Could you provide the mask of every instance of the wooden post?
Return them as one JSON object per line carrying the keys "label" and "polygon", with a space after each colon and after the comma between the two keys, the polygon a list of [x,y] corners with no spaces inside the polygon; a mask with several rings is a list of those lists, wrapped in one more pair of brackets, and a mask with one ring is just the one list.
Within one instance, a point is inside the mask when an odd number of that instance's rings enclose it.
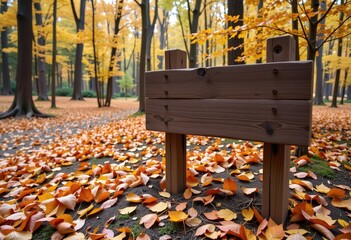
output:
{"label": "wooden post", "polygon": [[[290,145],[278,144],[264,143],[263,186],[262,213],[264,218],[271,218],[278,224],[284,223],[287,216],[288,210],[289,186],[290,147]],[[284,36],[267,39],[267,62],[291,61],[295,60],[295,46],[293,37],[289,36]],[[275,92],[275,95],[279,95],[279,92]],[[274,113],[279,115],[279,112]]]}
{"label": "wooden post", "polygon": [[[175,194],[185,190],[186,186],[186,135],[184,134],[170,133],[166,131],[165,141],[166,167],[166,188],[169,193]],[[169,50],[165,52],[165,69],[173,69],[186,68],[186,61],[187,57],[185,51],[177,50]],[[172,109],[168,109],[168,106],[165,107],[167,111]],[[164,92],[167,93],[168,89],[165,89]]]}

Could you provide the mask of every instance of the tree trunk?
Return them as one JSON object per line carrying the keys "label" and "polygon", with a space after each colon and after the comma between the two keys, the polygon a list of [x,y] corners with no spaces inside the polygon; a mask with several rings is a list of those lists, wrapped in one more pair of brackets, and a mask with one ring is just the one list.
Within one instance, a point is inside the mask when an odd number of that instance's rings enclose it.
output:
{"label": "tree trunk", "polygon": [[[10,95],[12,94],[10,81],[9,64],[8,55],[9,54],[4,51],[1,52],[2,58],[2,75],[3,87],[1,90],[1,94],[4,95]],[[8,29],[6,26],[1,33],[1,49],[9,48],[8,47]],[[1,5],[0,12],[3,13],[7,12],[8,7],[7,6],[7,1],[1,1]]]}
{"label": "tree trunk", "polygon": [[55,77],[56,77],[55,73],[56,69],[56,61],[57,41],[56,37],[57,31],[56,33],[57,17],[57,0],[54,0],[53,9],[53,37],[52,56],[52,72],[51,99],[51,108],[56,108],[56,82]]}
{"label": "tree trunk", "polygon": [[[82,74],[82,63],[84,44],[80,42],[81,43],[77,43],[76,49],[75,62],[74,80],[73,91],[72,100],[83,100],[82,91],[82,83],[83,79]],[[75,1],[71,0],[71,4],[76,24],[77,31],[77,35],[80,32],[84,31],[85,17],[86,0],[81,0],[80,3],[80,14],[79,19],[74,6],[74,2]]]}
{"label": "tree trunk", "polygon": [[16,90],[14,100],[9,110],[4,113],[0,114],[0,119],[7,118],[13,116],[25,116],[29,118],[33,116],[42,117],[47,117],[50,115],[45,115],[39,112],[36,108],[33,101],[32,96],[32,83],[31,79],[32,73],[32,38],[27,36],[32,36],[33,32],[32,23],[32,0],[18,0],[17,21],[18,45],[17,71],[16,74]]}
{"label": "tree trunk", "polygon": [[[337,107],[337,99],[339,90],[340,74],[341,71],[339,67],[336,72],[335,80],[333,88],[333,97],[331,107]],[[340,38],[338,40],[337,52],[337,56],[340,57],[342,56],[342,46],[343,40],[344,39]],[[340,12],[340,16],[339,18],[340,22],[342,22],[344,17],[344,13],[342,12]],[[341,0],[341,4],[344,4],[344,0]]]}
{"label": "tree trunk", "polygon": [[146,20],[147,28],[147,42],[146,51],[147,67],[147,71],[151,71],[151,45],[157,18],[158,16],[158,0],[155,0],[155,7],[154,14],[152,22],[150,20],[150,15],[151,17],[150,10],[150,2],[148,1],[145,2],[146,11],[147,15],[148,16]]}
{"label": "tree trunk", "polygon": [[[162,20],[158,17],[160,29],[159,39],[160,45],[160,49],[163,52],[167,45],[167,41],[168,27],[169,22],[168,20],[169,12],[164,9],[162,9],[163,14],[162,14],[163,16]],[[157,56],[159,61],[158,68],[159,69],[164,69],[163,63],[164,59],[164,54],[161,54]]]}
{"label": "tree trunk", "polygon": [[144,90],[145,86],[145,74],[146,60],[147,40],[147,30],[148,32],[147,23],[147,18],[149,17],[147,14],[147,5],[148,0],[142,0],[142,3],[140,4],[139,5],[141,9],[142,17],[142,30],[141,45],[140,54],[139,75],[139,107],[138,112],[140,113],[144,113],[145,111],[145,94]]}
{"label": "tree trunk", "polygon": [[[318,52],[318,56],[316,58],[316,79],[315,98],[314,96],[313,104],[318,105],[324,105],[323,96],[323,65],[322,61],[323,55],[323,45],[319,48]],[[318,35],[318,37],[316,45],[318,46],[322,45],[324,34],[322,33]],[[325,17],[319,24],[321,32],[324,32],[325,24]],[[321,3],[321,7],[322,11],[326,11],[326,2],[322,1]]]}
{"label": "tree trunk", "polygon": [[96,50],[95,33],[95,7],[94,0],[91,0],[92,8],[92,44],[93,48],[94,66],[94,76],[96,88],[96,95],[98,106],[98,107],[102,107],[101,98],[101,89],[98,78],[98,72],[97,68],[98,62]]}
{"label": "tree trunk", "polygon": [[[107,85],[106,96],[106,100],[104,106],[110,106],[111,104],[111,100],[113,96],[113,89],[114,77],[112,73],[116,64],[117,51],[117,47],[114,45],[111,50],[111,53],[109,67],[109,75]],[[116,41],[117,36],[119,32],[119,26],[122,16],[122,12],[124,0],[119,0],[119,2],[116,11],[117,13],[114,20],[114,41]]]}
{"label": "tree trunk", "polygon": [[[296,48],[295,54],[295,58],[296,60],[300,60],[299,51],[299,37],[296,33],[293,37],[295,41],[295,50]],[[291,1],[292,9],[292,13],[298,13],[298,0],[293,0]],[[297,33],[298,29],[298,19],[293,19],[292,22],[292,29],[296,31]]]}
{"label": "tree trunk", "polygon": [[[201,5],[202,1],[200,0],[196,0],[195,7],[193,11],[192,12],[192,20],[189,16],[189,20],[190,32],[191,34],[196,33],[198,30],[199,18],[201,13],[200,10]],[[198,65],[197,61],[198,49],[198,43],[191,44],[190,42],[189,59],[189,68],[196,68]],[[190,11],[190,7],[189,0],[187,0],[188,4],[188,11]]]}
{"label": "tree trunk", "polygon": [[[237,59],[241,57],[243,52],[244,52],[244,40],[243,38],[239,38],[239,33],[233,38],[228,38],[228,48],[237,48],[234,50],[232,50],[228,52],[228,65],[243,64],[244,64],[244,61],[236,61]],[[229,0],[227,1],[228,7],[228,15],[234,16],[238,16],[239,14],[239,21],[235,23],[231,22],[228,23],[228,27],[232,27],[233,31],[237,26],[241,26],[243,25],[244,1],[242,0]]]}
{"label": "tree trunk", "polygon": [[38,88],[38,100],[48,100],[46,80],[46,73],[45,52],[45,41],[43,27],[41,8],[40,1],[35,1],[34,3],[35,13],[36,25],[38,29],[37,35],[37,46],[38,50],[37,51],[38,55],[37,58]]}
{"label": "tree trunk", "polygon": [[348,69],[345,69],[344,78],[343,84],[342,86],[341,99],[340,104],[344,104],[344,100],[346,91],[346,85],[348,73]]}
{"label": "tree trunk", "polygon": [[[329,101],[329,98],[331,90],[332,84],[326,82],[330,80],[332,73],[331,75],[330,71],[324,71],[324,78],[323,76],[324,82],[324,92],[325,100]],[[333,47],[335,42],[334,40],[329,42],[328,51],[327,55],[331,55],[333,51]]]}

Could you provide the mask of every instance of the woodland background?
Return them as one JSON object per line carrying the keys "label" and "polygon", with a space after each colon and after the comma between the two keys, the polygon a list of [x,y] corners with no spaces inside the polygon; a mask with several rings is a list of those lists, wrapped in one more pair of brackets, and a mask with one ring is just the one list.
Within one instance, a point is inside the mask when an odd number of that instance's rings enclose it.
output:
{"label": "woodland background", "polygon": [[[143,91],[145,71],[163,69],[164,50],[177,48],[187,50],[189,67],[202,67],[265,62],[265,40],[270,37],[285,34],[293,35],[296,41],[297,53],[296,59],[305,60],[315,60],[316,66],[315,104],[323,104],[332,97],[332,106],[336,106],[337,97],[342,97],[341,101],[351,98],[351,74],[347,74],[351,63],[351,20],[351,2],[347,0],[333,1],[321,1],[317,0],[305,1],[249,0],[251,1],[195,0],[170,1],[164,0],[111,0],[107,1],[91,0],[80,0],[41,1],[33,0],[32,35],[28,33],[24,40],[33,45],[32,56],[32,69],[31,73],[33,95],[37,95],[39,100],[46,100],[53,94],[71,96],[73,100],[81,100],[85,97],[97,97],[99,106],[109,106],[111,98],[119,96],[140,96],[139,111],[144,111],[144,100]],[[18,33],[16,17],[20,1],[2,0],[0,18],[1,40],[1,94],[6,95],[15,94],[18,44]]]}

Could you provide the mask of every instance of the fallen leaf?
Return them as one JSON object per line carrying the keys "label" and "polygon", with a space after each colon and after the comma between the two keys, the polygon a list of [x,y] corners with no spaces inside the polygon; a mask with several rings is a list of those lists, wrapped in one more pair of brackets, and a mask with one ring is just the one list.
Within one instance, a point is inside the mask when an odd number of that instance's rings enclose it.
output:
{"label": "fallen leaf", "polygon": [[187,214],[182,211],[168,211],[168,214],[170,218],[170,221],[175,222],[180,222],[184,221],[188,218],[188,214]]}
{"label": "fallen leaf", "polygon": [[144,226],[147,230],[148,229],[153,226],[156,221],[158,221],[158,217],[157,214],[148,214],[144,216],[140,219],[139,225],[140,224],[144,224]]}
{"label": "fallen leaf", "polygon": [[137,206],[132,206],[134,207],[127,207],[122,209],[118,209],[118,211],[121,212],[119,213],[123,215],[132,213],[133,212],[136,210]]}

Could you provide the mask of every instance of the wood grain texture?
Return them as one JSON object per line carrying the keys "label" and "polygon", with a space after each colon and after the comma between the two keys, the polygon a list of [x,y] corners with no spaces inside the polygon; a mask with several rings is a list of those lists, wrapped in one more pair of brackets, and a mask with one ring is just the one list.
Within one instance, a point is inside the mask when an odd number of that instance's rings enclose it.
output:
{"label": "wood grain texture", "polygon": [[267,219],[272,218],[276,223],[280,224],[285,222],[287,216],[288,210],[288,200],[290,192],[289,189],[289,178],[290,156],[290,145],[276,144],[264,143],[264,153],[263,160],[264,158],[263,171],[263,184],[262,213],[263,217]]}
{"label": "wood grain texture", "polygon": [[276,100],[242,100],[220,99],[146,99],[146,129],[151,130],[188,134],[215,136],[275,143],[309,145],[310,137],[309,113],[311,105],[310,101]]}
{"label": "wood grain texture", "polygon": [[[167,191],[173,194],[176,194],[184,191],[186,187],[186,135],[176,133],[166,132],[165,139],[165,145],[166,167],[166,187]],[[185,51],[179,50],[170,50],[165,52],[165,61],[166,69],[173,69],[182,68],[186,67],[187,60],[187,56]]]}
{"label": "wood grain texture", "polygon": [[192,69],[171,70],[150,72],[146,73],[146,98],[193,98],[216,99],[289,99],[294,100],[303,99],[307,100],[312,99],[312,61],[306,61],[304,62],[288,62],[233,66]]}

